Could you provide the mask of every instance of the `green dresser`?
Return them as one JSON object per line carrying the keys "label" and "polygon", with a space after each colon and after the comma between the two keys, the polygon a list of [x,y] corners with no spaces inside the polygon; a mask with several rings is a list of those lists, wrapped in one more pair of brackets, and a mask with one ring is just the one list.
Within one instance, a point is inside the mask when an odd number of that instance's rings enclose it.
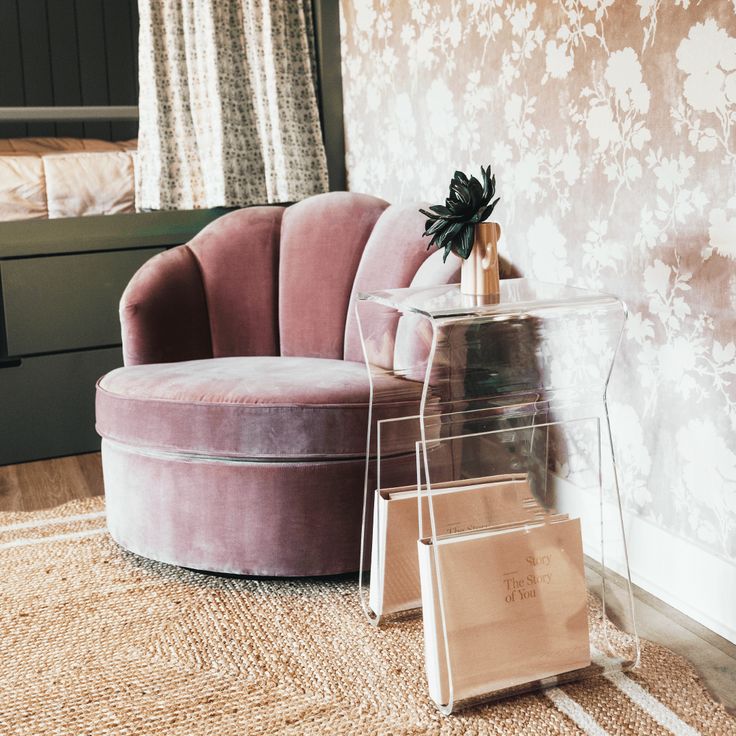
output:
{"label": "green dresser", "polygon": [[119,215],[58,220],[0,223],[0,465],[99,450],[99,440],[94,427],[95,382],[101,375],[122,364],[118,307],[121,293],[136,270],[149,258],[167,248],[183,243],[226,210],[206,210]]}

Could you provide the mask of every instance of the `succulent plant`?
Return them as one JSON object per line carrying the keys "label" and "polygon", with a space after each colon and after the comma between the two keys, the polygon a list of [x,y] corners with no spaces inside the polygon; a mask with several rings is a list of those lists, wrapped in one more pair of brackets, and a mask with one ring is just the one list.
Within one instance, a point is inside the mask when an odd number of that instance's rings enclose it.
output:
{"label": "succulent plant", "polygon": [[495,194],[495,175],[491,174],[491,165],[485,167],[481,166],[482,183],[472,175],[469,179],[462,171],[456,171],[450,183],[450,191],[444,205],[430,205],[430,211],[419,209],[421,213],[428,217],[423,235],[432,237],[428,245],[428,249],[433,245],[445,249],[443,262],[452,251],[465,260],[470,256],[474,240],[474,225],[488,219],[499,199],[491,200]]}

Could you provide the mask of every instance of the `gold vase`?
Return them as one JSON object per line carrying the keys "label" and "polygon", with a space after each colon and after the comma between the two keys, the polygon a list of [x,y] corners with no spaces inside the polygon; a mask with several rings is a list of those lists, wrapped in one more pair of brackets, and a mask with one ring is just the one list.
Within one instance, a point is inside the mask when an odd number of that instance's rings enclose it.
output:
{"label": "gold vase", "polygon": [[500,224],[493,222],[483,222],[475,225],[474,230],[474,240],[471,252],[467,259],[463,259],[461,269],[461,294],[485,297],[497,297],[500,293],[499,270],[497,244],[501,234]]}

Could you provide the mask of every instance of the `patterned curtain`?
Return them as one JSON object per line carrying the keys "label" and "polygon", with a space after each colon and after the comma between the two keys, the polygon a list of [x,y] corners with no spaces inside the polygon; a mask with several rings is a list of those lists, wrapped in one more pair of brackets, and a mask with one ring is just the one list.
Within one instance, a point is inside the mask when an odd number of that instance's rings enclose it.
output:
{"label": "patterned curtain", "polygon": [[229,206],[297,200],[328,189],[327,171],[316,97],[316,72],[310,0],[139,0],[140,26],[140,116],[138,198],[139,209],[170,209]]}

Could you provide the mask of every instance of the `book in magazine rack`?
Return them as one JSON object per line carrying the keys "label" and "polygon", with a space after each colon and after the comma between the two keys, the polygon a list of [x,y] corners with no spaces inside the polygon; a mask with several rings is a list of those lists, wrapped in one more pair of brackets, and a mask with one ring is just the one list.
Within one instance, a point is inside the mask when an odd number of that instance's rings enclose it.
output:
{"label": "book in magazine rack", "polygon": [[626,317],[624,303],[610,295],[525,279],[502,280],[500,298],[461,295],[458,285],[358,293],[355,307],[372,388],[363,519],[363,562],[371,546],[371,572],[360,571],[360,602],[370,622],[399,624],[409,614],[422,612],[429,695],[445,715],[472,704],[630,668],[638,663],[639,653],[614,451],[606,401],[608,383]]}

